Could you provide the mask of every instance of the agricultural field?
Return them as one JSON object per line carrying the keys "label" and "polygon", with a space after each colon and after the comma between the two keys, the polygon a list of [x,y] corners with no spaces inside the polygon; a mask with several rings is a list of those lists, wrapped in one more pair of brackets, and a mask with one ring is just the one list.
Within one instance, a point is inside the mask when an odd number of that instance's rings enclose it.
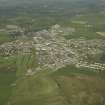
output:
{"label": "agricultural field", "polygon": [[4,59],[3,57],[0,57],[0,104],[2,105],[7,104],[5,103],[9,100],[9,96],[11,95],[13,87],[12,86],[13,82],[14,83],[16,79],[16,74],[15,69],[14,60],[10,58],[6,59],[8,58]]}
{"label": "agricultural field", "polygon": [[93,13],[93,14],[88,13],[88,14],[75,15],[74,17],[69,20],[68,25],[71,27],[75,28],[76,31],[72,34],[66,37],[69,38],[74,38],[72,37],[76,38],[81,37],[85,37],[90,39],[95,38],[103,38],[103,35],[99,36],[100,35],[96,33],[99,32],[104,32],[105,22],[104,24],[105,18],[104,20],[105,14],[100,14],[102,13],[97,14]]}
{"label": "agricultural field", "polygon": [[[48,71],[39,73],[35,76],[29,76],[17,81],[15,89],[13,92],[16,95],[11,97],[11,102],[10,100],[11,105],[24,105],[22,104],[29,105],[33,104],[42,105],[50,105],[48,104],[55,105],[75,105],[75,104],[79,105],[83,104],[90,105],[99,103],[104,105],[104,99],[105,93],[104,95],[105,78],[100,74],[84,68],[78,69],[73,66],[67,66],[67,67],[60,69],[57,71],[53,73],[51,73]],[[101,85],[101,87],[99,86]],[[100,82],[100,85],[99,84]]]}
{"label": "agricultural field", "polygon": [[0,44],[7,42],[9,42],[13,40],[12,36],[11,36],[4,32],[0,32]]}
{"label": "agricultural field", "polygon": [[12,83],[15,82],[16,79],[15,72],[8,71],[4,70],[0,70],[0,104],[2,105],[6,104],[6,103],[9,99],[10,96],[12,92],[13,86],[12,88]]}

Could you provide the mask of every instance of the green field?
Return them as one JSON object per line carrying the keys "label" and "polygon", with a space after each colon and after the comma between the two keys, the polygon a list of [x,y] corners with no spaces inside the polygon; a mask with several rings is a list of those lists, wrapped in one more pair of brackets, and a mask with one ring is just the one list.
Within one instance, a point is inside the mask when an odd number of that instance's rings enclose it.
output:
{"label": "green field", "polygon": [[9,35],[5,32],[0,32],[0,44],[2,44],[6,42],[9,42],[13,40],[13,37]]}
{"label": "green field", "polygon": [[15,82],[16,78],[16,71],[15,73],[16,69],[15,71],[16,68],[15,63],[15,59],[12,57],[7,57],[8,59],[5,58],[0,56],[0,105],[3,105],[8,102],[9,99],[11,95],[12,89],[13,89],[12,84]]}
{"label": "green field", "polygon": [[[100,104],[104,105],[105,103],[104,104],[105,88],[104,90],[105,82],[105,78],[102,78],[101,74],[95,72],[90,69],[78,69],[73,66],[67,66],[67,67],[60,69],[57,71],[53,73],[48,72],[50,71],[41,72],[35,75],[31,76],[24,76],[19,79],[18,80],[16,83],[17,84],[15,88],[13,90],[13,94],[11,98],[10,99],[10,105],[34,105],[32,104],[39,105],[85,105],[97,105],[97,103]],[[100,82],[100,86],[99,84]]]}
{"label": "green field", "polygon": [[8,102],[9,98],[10,98],[13,87],[12,86],[13,82],[17,79],[16,78],[15,72],[12,71],[0,70],[0,105],[3,105]]}

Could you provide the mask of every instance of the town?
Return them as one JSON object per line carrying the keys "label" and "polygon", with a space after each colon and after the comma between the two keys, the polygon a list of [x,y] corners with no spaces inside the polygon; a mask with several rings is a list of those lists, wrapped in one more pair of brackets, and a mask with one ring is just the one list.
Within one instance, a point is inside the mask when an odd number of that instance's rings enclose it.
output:
{"label": "town", "polygon": [[[44,30],[32,33],[32,38],[31,40],[21,41],[23,40],[18,40],[0,45],[0,55],[8,56],[12,56],[19,53],[26,54],[27,54],[31,53],[31,49],[34,48],[35,48],[35,52],[37,57],[38,66],[34,72],[37,72],[44,69],[48,69],[54,71],[59,69],[68,65],[74,65],[78,68],[91,68],[97,72],[105,70],[105,64],[100,62],[97,62],[96,59],[100,59],[98,57],[102,56],[103,52],[104,53],[103,49],[105,46],[105,41],[104,43],[103,39],[89,39],[91,40],[82,37],[75,39],[67,39],[66,40],[65,35],[68,35],[68,33],[72,33],[76,31],[76,30],[70,27],[64,28],[57,24],[53,26],[48,30]],[[30,73],[31,71],[31,67],[29,71],[28,69],[29,74],[36,74],[34,73]],[[22,38],[24,39],[27,37],[25,36]],[[12,32],[14,30],[11,30],[11,34]],[[20,31],[21,34],[21,32],[25,33],[22,31]],[[10,34],[10,31],[9,32]]]}

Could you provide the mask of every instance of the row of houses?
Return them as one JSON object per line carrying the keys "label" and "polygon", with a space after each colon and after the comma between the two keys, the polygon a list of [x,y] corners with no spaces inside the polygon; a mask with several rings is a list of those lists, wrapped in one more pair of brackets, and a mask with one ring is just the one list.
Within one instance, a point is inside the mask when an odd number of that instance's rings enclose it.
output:
{"label": "row of houses", "polygon": [[90,64],[87,62],[80,62],[76,64],[76,67],[79,68],[83,67],[93,69],[100,71],[100,70],[103,71],[105,70],[105,64],[99,63]]}

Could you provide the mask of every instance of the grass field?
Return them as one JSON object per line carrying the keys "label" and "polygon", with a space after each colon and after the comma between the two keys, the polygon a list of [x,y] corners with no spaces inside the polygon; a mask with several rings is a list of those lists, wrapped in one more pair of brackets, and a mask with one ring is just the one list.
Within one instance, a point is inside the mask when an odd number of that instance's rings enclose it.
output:
{"label": "grass field", "polygon": [[8,71],[4,70],[0,70],[0,105],[4,105],[7,101],[8,102],[9,99],[11,95],[12,90],[12,86],[11,85],[16,79],[15,72]]}
{"label": "grass field", "polygon": [[11,97],[12,88],[11,84],[16,80],[16,75],[15,68],[16,70],[15,63],[15,59],[12,57],[6,57],[9,59],[7,59],[4,57],[0,56],[0,105],[4,105],[9,99],[10,95]]}
{"label": "grass field", "polygon": [[17,84],[15,88],[14,89],[13,94],[10,101],[10,105],[85,105],[83,104],[88,105],[103,105],[105,104],[104,100],[105,94],[105,88],[104,90],[105,84],[105,78],[103,78],[98,74],[97,73],[87,69],[76,69],[75,67],[71,66],[67,66],[67,67],[60,69],[52,74],[48,74],[50,73],[46,71],[46,75],[44,72],[40,72],[40,74],[31,76],[25,76],[19,79],[18,80],[16,83]]}
{"label": "grass field", "polygon": [[99,14],[92,13],[94,14],[89,13],[88,14],[78,15],[75,16],[68,21],[68,23],[65,23],[65,27],[66,25],[71,27],[75,29],[75,32],[65,37],[68,39],[71,38],[75,38],[84,37],[90,39],[98,38],[102,38],[104,37],[100,35],[95,32],[104,32],[105,28],[104,30],[105,24],[105,17],[104,19],[105,15],[103,14],[101,14],[97,13]]}
{"label": "grass field", "polygon": [[87,70],[83,69],[77,69],[74,67],[66,66],[68,67],[63,68],[59,70],[53,74],[55,80],[58,85],[59,89],[61,90],[68,101],[69,103],[69,105],[99,105],[97,104],[102,105],[100,104],[104,105],[105,104],[104,99],[105,101],[105,91],[104,87],[105,85],[104,81],[105,83],[105,78],[102,78],[101,75],[98,74],[90,70],[86,69]]}
{"label": "grass field", "polygon": [[6,42],[9,42],[13,40],[12,36],[9,35],[5,32],[0,32],[0,44],[2,44]]}

